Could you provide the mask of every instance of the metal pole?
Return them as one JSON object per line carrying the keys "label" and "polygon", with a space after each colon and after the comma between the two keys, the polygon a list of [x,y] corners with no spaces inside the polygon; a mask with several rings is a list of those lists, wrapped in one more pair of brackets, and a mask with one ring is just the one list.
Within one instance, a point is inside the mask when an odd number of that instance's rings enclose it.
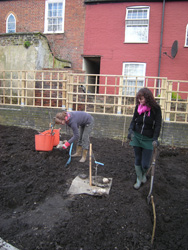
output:
{"label": "metal pole", "polygon": [[[159,59],[158,72],[158,77],[160,77],[161,63],[162,46],[163,36],[164,19],[165,4],[165,0],[163,0],[163,4],[162,19],[161,30],[160,45]],[[160,88],[159,83],[159,78],[157,81],[157,97],[159,94],[159,86]]]}

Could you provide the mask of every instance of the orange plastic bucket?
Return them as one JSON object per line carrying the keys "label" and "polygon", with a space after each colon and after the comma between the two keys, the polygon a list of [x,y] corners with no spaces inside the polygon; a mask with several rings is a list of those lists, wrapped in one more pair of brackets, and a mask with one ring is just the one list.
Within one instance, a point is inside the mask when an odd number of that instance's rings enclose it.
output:
{"label": "orange plastic bucket", "polygon": [[[60,140],[60,129],[53,129],[54,140],[53,145],[53,146],[57,146],[59,144]],[[47,130],[43,132],[40,134],[45,134],[43,135],[47,134],[51,134],[52,131],[51,130]]]}
{"label": "orange plastic bucket", "polygon": [[35,149],[38,151],[52,151],[54,142],[54,135],[50,134],[52,133],[41,134],[43,133],[36,135],[35,136]]}

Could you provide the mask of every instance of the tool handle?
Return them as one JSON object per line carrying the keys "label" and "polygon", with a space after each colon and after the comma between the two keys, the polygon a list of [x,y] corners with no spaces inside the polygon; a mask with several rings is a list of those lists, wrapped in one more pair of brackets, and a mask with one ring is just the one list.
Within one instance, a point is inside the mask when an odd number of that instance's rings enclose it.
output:
{"label": "tool handle", "polygon": [[71,155],[73,145],[73,143],[71,143],[70,149],[69,152],[70,157]]}
{"label": "tool handle", "polygon": [[153,150],[153,158],[152,160],[155,164],[157,153],[157,146],[155,146]]}
{"label": "tool handle", "polygon": [[89,158],[89,185],[92,186],[92,144],[90,143]]}
{"label": "tool handle", "polygon": [[95,164],[102,165],[104,166],[104,164],[100,162],[95,161]]}

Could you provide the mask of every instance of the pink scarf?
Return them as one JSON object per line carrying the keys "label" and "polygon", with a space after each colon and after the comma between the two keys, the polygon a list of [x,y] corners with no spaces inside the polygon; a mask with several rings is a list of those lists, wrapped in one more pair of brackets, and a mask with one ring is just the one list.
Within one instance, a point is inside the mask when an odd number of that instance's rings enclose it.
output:
{"label": "pink scarf", "polygon": [[143,112],[144,113],[148,111],[148,116],[150,116],[150,112],[151,108],[147,106],[143,105],[140,104],[138,107],[138,112],[140,116]]}

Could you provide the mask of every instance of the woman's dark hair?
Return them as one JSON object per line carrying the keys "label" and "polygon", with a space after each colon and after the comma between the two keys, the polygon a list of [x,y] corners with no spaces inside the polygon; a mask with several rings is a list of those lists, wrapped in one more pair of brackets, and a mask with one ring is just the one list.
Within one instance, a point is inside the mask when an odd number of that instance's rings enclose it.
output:
{"label": "woman's dark hair", "polygon": [[149,107],[154,108],[159,106],[155,99],[154,98],[153,93],[147,88],[143,88],[139,90],[136,96],[136,104],[139,105],[139,99],[143,96],[145,99],[145,104]]}

